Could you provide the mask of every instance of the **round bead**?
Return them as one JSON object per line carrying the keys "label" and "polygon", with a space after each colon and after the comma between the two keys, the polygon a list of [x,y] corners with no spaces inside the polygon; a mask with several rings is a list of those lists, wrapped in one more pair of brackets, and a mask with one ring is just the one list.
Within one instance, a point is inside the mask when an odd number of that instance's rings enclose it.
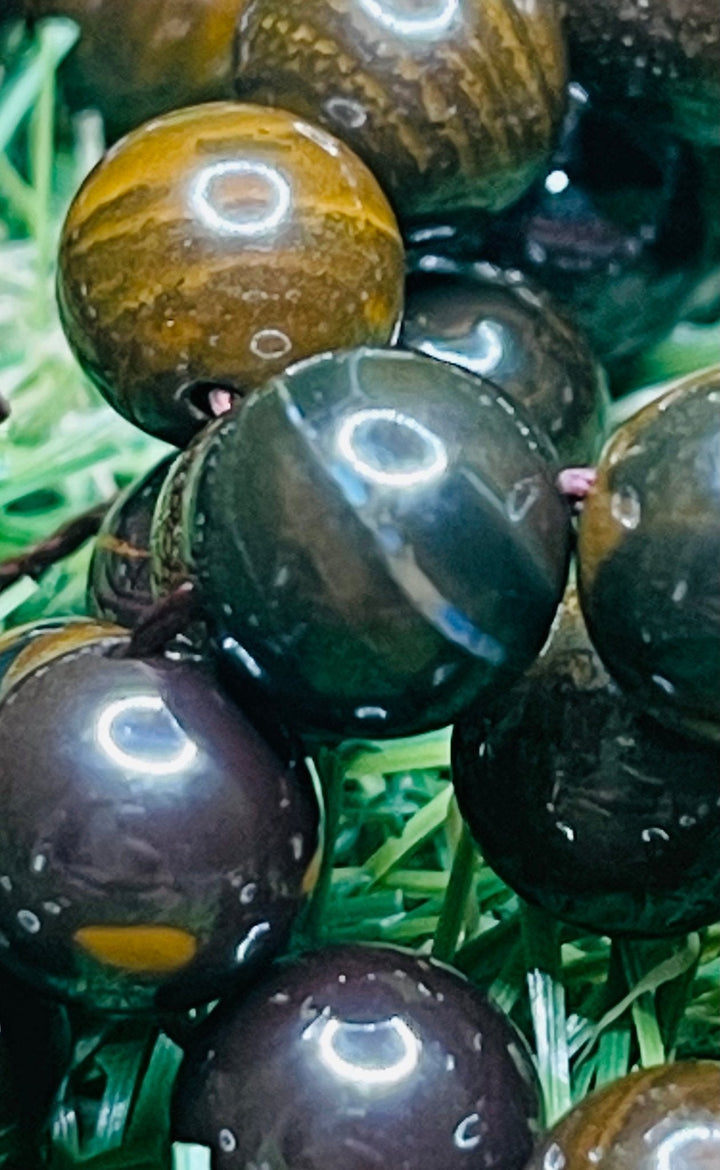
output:
{"label": "round bead", "polygon": [[211,1147],[213,1170],[240,1170],[268,1159],[288,1170],[365,1170],[369,1167],[411,1166],[431,1170],[459,1170],[483,1162],[497,1170],[524,1170],[538,1116],[538,1096],[531,1062],[523,1041],[509,1020],[454,971],[395,948],[344,946],[307,954],[281,970],[243,1002],[222,1007],[198,1036],[181,1069],[174,1104],[174,1130],[177,1138]]}
{"label": "round bead", "polygon": [[230,103],[218,103],[181,110],[148,123],[118,143],[91,173],[70,207],[61,240],[58,294],[63,325],[78,359],[115,408],[141,428],[183,446],[211,415],[207,394],[210,384],[222,384],[242,395],[300,358],[338,346],[387,342],[402,311],[403,250],[394,216],[375,179],[357,157],[329,134],[284,111]]}
{"label": "round bead", "polygon": [[517,272],[501,270],[489,264],[460,265],[429,256],[407,280],[401,345],[453,363],[489,379],[525,408],[537,428],[541,429],[554,448],[560,464],[593,462],[601,444],[606,402],[605,379],[589,347],[575,326],[557,309],[548,295],[528,285]]}
{"label": "round bead", "polygon": [[159,494],[174,458],[168,455],[145,475],[131,484],[122,492],[105,517],[95,542],[88,577],[88,607],[94,615],[127,627],[133,627],[154,603],[150,570],[150,534],[153,515]]}
{"label": "round bead", "polygon": [[550,1132],[536,1152],[526,1170],[588,1170],[710,1170],[720,1164],[720,1064],[713,1061],[687,1061],[650,1068],[625,1077],[587,1097]]}
{"label": "round bead", "polygon": [[584,930],[619,936],[673,936],[717,921],[720,900],[720,785],[720,750],[681,737],[634,709],[607,675],[588,640],[576,598],[569,595],[549,648],[511,692],[503,697],[491,722],[470,715],[456,726],[453,742],[453,775],[460,808],[489,865],[521,896]]}
{"label": "round bead", "polygon": [[290,719],[324,734],[391,737],[442,726],[476,699],[510,683],[532,660],[543,644],[564,588],[570,535],[569,514],[537,439],[517,407],[492,385],[449,364],[402,351],[360,350],[308,359],[276,379],[238,411],[210,427],[197,445],[195,458],[179,477],[183,497],[180,507],[163,493],[152,540],[160,555],[152,572],[163,581],[164,524],[181,532],[180,562],[197,584],[222,651],[239,673],[264,688]]}
{"label": "round bead", "polygon": [[591,635],[610,672],[662,721],[674,720],[689,731],[720,743],[720,486],[717,469],[720,456],[720,370],[718,366],[675,383],[664,395],[630,419],[612,438],[599,465],[597,484],[586,502],[579,533],[580,594]]}
{"label": "round bead", "polygon": [[196,662],[159,657],[142,659],[118,656],[128,641],[119,627],[78,622],[56,629],[22,630],[0,642],[0,799],[4,812],[0,833],[0,962],[48,992],[99,1011],[172,1010],[198,1004],[247,979],[282,945],[317,863],[318,809],[310,778],[278,735],[271,743],[219,689],[208,668]]}
{"label": "round bead", "polygon": [[531,6],[516,0],[312,0],[290,6],[283,0],[246,0],[238,27],[236,90],[243,99],[279,104],[327,127],[353,147],[378,176],[402,220],[463,206],[496,210],[516,200],[545,165],[563,103],[565,56],[558,11],[551,0],[536,0]]}
{"label": "round bead", "polygon": [[27,13],[36,18],[58,15],[69,17],[79,23],[81,34],[79,43],[62,75],[66,94],[74,107],[100,109],[110,138],[115,138],[150,118],[178,107],[231,96],[233,29],[242,0],[153,0],[149,5],[146,0],[24,0]]}
{"label": "round bead", "polygon": [[640,121],[649,119],[665,124],[699,143],[720,145],[720,11],[714,0],[684,0],[680,5],[671,0],[570,0],[566,7],[572,75],[600,99],[618,104],[627,115]]}
{"label": "round bead", "polygon": [[709,217],[703,208],[699,170],[688,148],[666,136],[572,100],[563,132],[547,173],[518,205],[491,222],[481,255],[504,267],[516,267],[554,295],[583,329],[599,359],[606,362],[627,358],[659,339],[673,327],[709,262]]}

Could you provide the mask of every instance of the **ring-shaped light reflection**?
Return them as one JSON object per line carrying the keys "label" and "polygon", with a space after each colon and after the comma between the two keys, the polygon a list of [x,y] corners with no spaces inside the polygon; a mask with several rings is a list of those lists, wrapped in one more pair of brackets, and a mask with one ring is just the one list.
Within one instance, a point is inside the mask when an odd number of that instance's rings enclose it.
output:
{"label": "ring-shaped light reflection", "polygon": [[419,13],[412,15],[398,13],[398,5],[390,0],[357,0],[360,7],[379,24],[391,32],[401,36],[414,37],[430,37],[444,33],[451,25],[459,12],[460,0],[437,0],[433,3],[427,3]]}
{"label": "ring-shaped light reflection", "polygon": [[[429,482],[443,474],[448,464],[447,451],[441,439],[416,419],[393,408],[370,408],[357,411],[344,420],[337,433],[337,447],[356,472],[365,479],[380,484],[395,487],[406,487]],[[418,466],[402,470],[390,470],[377,467],[364,458],[357,449],[358,431],[376,422],[385,422],[410,431],[421,440],[425,447],[426,456]]]}
{"label": "ring-shaped light reflection", "polygon": [[457,344],[451,340],[446,345],[440,340],[436,341],[431,339],[424,340],[419,347],[423,353],[441,360],[452,360],[457,352],[462,353],[462,367],[470,370],[474,373],[487,376],[497,369],[505,355],[504,331],[502,325],[490,320],[483,320],[475,325],[472,337],[473,343],[471,351],[458,350]]}
{"label": "ring-shaped light reflection", "polygon": [[[407,1023],[396,1015],[385,1020],[369,1023],[350,1023],[331,1018],[325,1021],[318,1036],[318,1054],[325,1066],[337,1077],[365,1087],[384,1087],[398,1084],[412,1074],[417,1067],[422,1047],[419,1039]],[[338,1039],[354,1035],[372,1036],[387,1030],[391,1030],[400,1050],[400,1055],[391,1063],[374,1067],[353,1062],[339,1052],[337,1046]]]}
{"label": "ring-shaped light reflection", "polygon": [[658,1148],[654,1156],[654,1160],[658,1170],[685,1170],[686,1165],[684,1157],[681,1161],[676,1160],[676,1155],[680,1154],[692,1144],[711,1142],[716,1143],[720,1154],[720,1124],[713,1123],[709,1124],[698,1124],[681,1130],[667,1137]]}
{"label": "ring-shaped light reflection", "polygon": [[[188,737],[168,710],[160,697],[155,695],[137,695],[110,702],[101,712],[96,722],[95,735],[98,745],[114,763],[133,772],[160,777],[168,777],[183,771],[193,763],[198,753],[197,745]],[[167,719],[171,720],[173,735],[179,739],[179,745],[173,753],[162,758],[154,758],[129,751],[118,742],[116,724],[118,719],[134,712],[164,712]]]}
{"label": "ring-shaped light reflection", "polygon": [[[236,159],[220,161],[207,166],[201,170],[192,183],[190,199],[194,211],[202,223],[217,233],[249,238],[261,237],[276,229],[287,219],[292,199],[292,193],[289,181],[274,167],[260,161]],[[237,177],[260,180],[267,190],[269,208],[263,213],[249,215],[243,219],[239,208],[235,208],[232,215],[224,214],[213,200],[213,188],[216,183],[230,177]]]}

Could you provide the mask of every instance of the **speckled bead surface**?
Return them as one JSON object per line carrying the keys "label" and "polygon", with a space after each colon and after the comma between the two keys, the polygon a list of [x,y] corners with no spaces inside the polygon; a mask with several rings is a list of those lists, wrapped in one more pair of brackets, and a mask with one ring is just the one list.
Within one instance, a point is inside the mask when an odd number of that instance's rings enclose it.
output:
{"label": "speckled bead surface", "polygon": [[518,198],[545,164],[562,109],[566,58],[557,9],[551,0],[536,0],[531,6],[515,0],[307,0],[292,6],[280,0],[246,0],[239,23],[236,53],[236,91],[243,99],[278,104],[321,123],[351,145],[376,173],[401,219],[467,206],[496,210]]}
{"label": "speckled bead surface", "polygon": [[78,359],[115,408],[141,428],[183,446],[208,419],[207,387],[222,384],[243,395],[298,359],[333,348],[389,341],[401,313],[404,271],[402,245],[393,214],[376,180],[351,151],[324,131],[284,111],[232,103],[213,103],[171,113],[138,129],[111,149],[79,190],[67,216],[61,240],[58,297],[64,328]]}
{"label": "speckled bead surface", "polygon": [[517,271],[503,271],[489,264],[460,265],[429,255],[407,279],[406,302],[400,341],[403,346],[458,365],[493,382],[523,406],[554,447],[559,464],[592,463],[596,457],[602,441],[607,394],[604,375],[579,330],[561,313],[548,295],[529,285]]}
{"label": "speckled bead surface", "polygon": [[490,222],[480,255],[503,267],[516,267],[552,294],[580,325],[599,359],[606,363],[626,359],[663,337],[675,324],[709,263],[709,216],[703,200],[700,170],[688,146],[659,131],[592,107],[571,87],[569,111],[548,171],[516,206]]}
{"label": "speckled bead surface", "polygon": [[579,532],[580,596],[593,640],[613,675],[663,722],[673,721],[695,734],[720,743],[720,486],[717,469],[720,446],[720,366],[674,383],[667,393],[626,422],[607,445],[599,465],[597,485],[586,501]]}
{"label": "speckled bead surface", "polygon": [[177,659],[116,657],[128,640],[120,628],[76,622],[60,627],[6,634],[0,645],[0,793],[4,814],[0,830],[0,962],[49,993],[101,1012],[172,1010],[201,1003],[249,979],[283,944],[305,888],[315,879],[318,844],[318,805],[309,776],[282,737],[263,737],[219,688],[208,667]]}
{"label": "speckled bead surface", "polygon": [[[569,512],[554,483],[554,474],[524,416],[499,390],[454,366],[404,351],[359,350],[311,359],[292,368],[224,420],[214,423],[197,443],[197,456],[182,474],[182,508],[166,503],[171,525],[180,533],[179,561],[196,584],[225,659],[268,694],[288,718],[326,735],[386,737],[443,726],[479,696],[508,685],[541,649],[564,587],[569,545]],[[153,536],[154,574],[163,575],[162,508]],[[169,554],[177,569],[177,543],[171,540]]]}
{"label": "speckled bead surface", "polygon": [[720,144],[720,10],[713,0],[585,0],[568,0],[565,8],[573,76],[602,100],[615,102],[637,120],[656,120],[703,145]]}
{"label": "speckled bead surface", "polygon": [[153,513],[160,492],[174,458],[170,456],[163,459],[145,475],[124,490],[106,515],[96,538],[89,570],[87,599],[90,612],[106,620],[128,627],[133,627],[155,601],[151,587],[150,560],[150,536]]}
{"label": "speckled bead surface", "polygon": [[309,954],[282,968],[243,1002],[222,1007],[199,1034],[181,1069],[173,1109],[175,1137],[211,1147],[213,1170],[241,1170],[268,1161],[287,1170],[358,1170],[393,1166],[400,1170],[458,1170],[483,1165],[498,1170],[524,1170],[538,1118],[538,1094],[529,1054],[513,1024],[452,970],[393,947],[341,946]]}
{"label": "speckled bead surface", "polygon": [[679,736],[636,710],[608,676],[588,640],[576,598],[568,594],[550,646],[510,693],[500,699],[490,721],[471,714],[457,724],[453,739],[453,777],[460,808],[489,865],[521,896],[581,929],[618,936],[645,937],[674,936],[715,922],[720,902],[720,749]]}
{"label": "speckled bead surface", "polygon": [[565,1170],[670,1170],[713,1170],[720,1165],[720,1064],[713,1061],[686,1061],[655,1067],[634,1073],[587,1097],[550,1132],[536,1152],[526,1170],[548,1170],[561,1167]]}
{"label": "speckled bead surface", "polygon": [[232,32],[243,0],[120,0],[25,0],[26,13],[35,18],[60,15],[72,18],[80,25],[81,38],[63,74],[65,92],[74,107],[100,109],[109,138],[113,139],[153,117],[181,106],[232,96]]}

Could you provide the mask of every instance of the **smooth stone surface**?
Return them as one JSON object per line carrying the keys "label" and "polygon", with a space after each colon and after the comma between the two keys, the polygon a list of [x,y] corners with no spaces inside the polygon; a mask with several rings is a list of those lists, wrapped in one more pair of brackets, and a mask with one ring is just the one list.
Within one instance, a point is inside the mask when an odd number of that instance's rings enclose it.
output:
{"label": "smooth stone surface", "polygon": [[87,602],[90,612],[99,617],[126,627],[133,627],[155,602],[151,585],[150,558],[150,535],[153,515],[159,494],[173,461],[173,456],[168,456],[123,491],[105,517],[95,542],[88,574]]}
{"label": "smooth stone surface", "polygon": [[288,6],[286,0],[246,0],[238,25],[235,90],[242,99],[280,105],[325,126],[353,147],[377,175],[401,219],[466,206],[496,211],[517,199],[545,165],[562,111],[566,56],[557,9],[551,0],[534,0],[532,6],[516,0],[312,0]]}
{"label": "smooth stone surface", "polygon": [[694,733],[720,744],[720,380],[719,366],[672,384],[665,394],[633,417],[612,438],[599,465],[597,483],[585,503],[578,536],[580,596],[593,640],[609,669],[623,685],[664,722],[673,721]]}
{"label": "smooth stone surface", "polygon": [[520,895],[581,929],[619,936],[652,937],[677,935],[717,921],[720,903],[720,749],[688,740],[637,711],[609,678],[588,639],[576,597],[570,591],[548,649],[512,691],[500,700],[491,720],[472,714],[456,725],[452,748],[454,782],[460,808],[489,865]]}
{"label": "smooth stone surface", "polygon": [[554,474],[524,416],[498,389],[449,364],[402,351],[360,350],[315,358],[298,365],[205,433],[178,476],[182,498],[162,493],[153,533],[154,575],[167,587],[163,558],[195,579],[222,653],[242,677],[264,689],[287,718],[326,735],[381,737],[414,733],[445,725],[475,700],[509,684],[532,661],[545,640],[566,580],[570,533],[569,512],[554,483]]}
{"label": "smooth stone surface", "polygon": [[585,333],[600,360],[607,362],[627,358],[664,336],[676,323],[709,262],[709,217],[702,198],[699,169],[688,147],[660,132],[584,104],[581,91],[571,85],[571,100],[563,131],[547,173],[513,209],[491,221],[481,255],[503,267],[517,267],[566,306]]}
{"label": "smooth stone surface", "polygon": [[36,18],[59,15],[70,17],[80,25],[81,38],[62,75],[66,94],[74,108],[97,108],[103,116],[108,136],[113,139],[153,117],[181,106],[232,96],[232,32],[243,0],[139,0],[24,0],[27,14]]}
{"label": "smooth stone surface", "polygon": [[705,146],[720,143],[720,9],[714,0],[589,0],[567,0],[566,23],[573,76],[603,101],[617,103],[629,117],[669,125],[676,131]]}
{"label": "smooth stone surface", "polygon": [[426,257],[418,271],[411,273],[406,284],[406,302],[400,341],[404,347],[453,363],[489,379],[522,405],[554,447],[559,464],[593,463],[602,441],[606,400],[605,378],[586,341],[569,319],[560,312],[547,294],[530,286],[516,271],[503,271],[489,264],[457,265],[437,257]]}
{"label": "smooth stone surface", "polygon": [[126,634],[116,626],[75,622],[58,629],[21,630],[0,641],[0,793],[4,814],[0,830],[0,960],[17,974],[54,995],[99,1011],[171,1010],[201,1003],[249,979],[283,945],[304,891],[315,878],[318,843],[318,805],[309,776],[283,738],[265,739],[219,688],[207,666],[160,657],[137,660],[110,656],[126,644]]}
{"label": "smooth stone surface", "polygon": [[634,1073],[589,1096],[553,1129],[536,1152],[526,1170],[588,1170],[590,1166],[597,1170],[713,1170],[720,1165],[720,1064],[712,1061],[687,1061],[652,1068]]}
{"label": "smooth stone surface", "polygon": [[396,948],[344,946],[311,953],[280,969],[245,1001],[220,1008],[199,1035],[180,1070],[173,1109],[175,1138],[210,1146],[213,1170],[241,1170],[265,1162],[289,1170],[385,1170],[463,1170],[483,1166],[498,1170],[523,1170],[540,1110],[534,1074],[524,1041],[511,1023],[468,983],[450,969]]}
{"label": "smooth stone surface", "polygon": [[209,385],[218,383],[244,395],[298,359],[334,348],[389,341],[401,313],[404,274],[402,245],[393,214],[375,179],[355,155],[326,132],[284,111],[232,103],[216,103],[182,110],[149,123],[118,143],[87,178],[69,210],[61,239],[58,298],[65,331],[79,361],[116,410],[143,429],[183,446],[212,415],[208,405]]}

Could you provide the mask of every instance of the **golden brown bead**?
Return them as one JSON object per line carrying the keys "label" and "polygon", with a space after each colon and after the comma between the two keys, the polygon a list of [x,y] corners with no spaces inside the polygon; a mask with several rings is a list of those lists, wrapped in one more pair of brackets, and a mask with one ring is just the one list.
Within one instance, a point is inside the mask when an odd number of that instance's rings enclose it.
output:
{"label": "golden brown bead", "polygon": [[242,0],[57,0],[25,0],[27,13],[37,18],[56,14],[70,17],[80,25],[81,38],[66,71],[66,90],[73,105],[98,108],[105,120],[111,139],[155,116],[177,107],[230,96],[231,88],[233,29]]}
{"label": "golden brown bead", "polygon": [[282,110],[219,102],[176,111],[135,131],[109,152],[78,193],[65,223],[60,252],[59,303],[66,332],[82,365],[120,413],[151,433],[183,445],[208,418],[206,384],[221,383],[244,395],[298,359],[333,348],[389,341],[402,308],[403,248],[393,213],[372,174],[349,149],[324,131]]}
{"label": "golden brown bead", "polygon": [[236,90],[243,99],[279,104],[328,127],[351,145],[377,174],[402,219],[467,206],[497,210],[517,199],[544,165],[562,107],[565,59],[558,15],[552,0],[537,0],[531,5],[515,0],[313,0],[289,5],[286,0],[248,0],[240,18],[237,49]]}
{"label": "golden brown bead", "polygon": [[647,1069],[623,1078],[585,1099],[554,1128],[537,1151],[527,1170],[586,1170],[591,1167],[601,1170],[690,1170],[710,1170],[720,1164],[720,1064],[712,1061],[687,1061]]}

